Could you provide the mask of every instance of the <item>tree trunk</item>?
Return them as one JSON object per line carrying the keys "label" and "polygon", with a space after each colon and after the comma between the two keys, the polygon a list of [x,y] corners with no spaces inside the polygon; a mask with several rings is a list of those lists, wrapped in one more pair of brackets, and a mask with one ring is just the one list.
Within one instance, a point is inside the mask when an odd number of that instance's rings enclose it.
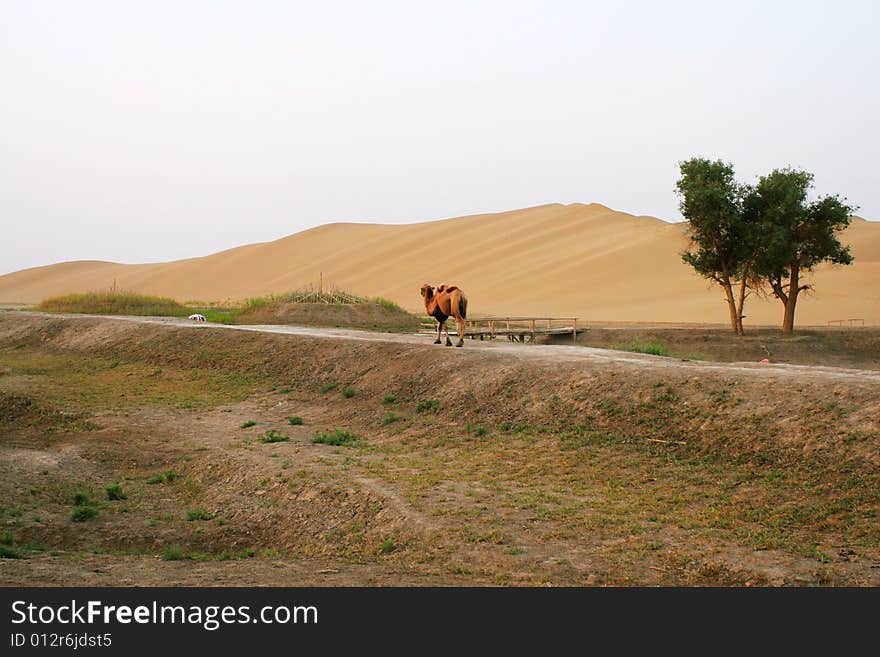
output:
{"label": "tree trunk", "polygon": [[737,310],[736,302],[735,301],[731,284],[726,278],[720,283],[724,289],[728,305],[731,325],[731,329],[737,334],[740,334]]}
{"label": "tree trunk", "polygon": [[790,271],[789,291],[785,303],[785,307],[783,321],[781,329],[783,334],[789,334],[793,333],[795,312],[798,296],[800,291],[799,276],[799,264],[792,264]]}
{"label": "tree trunk", "polygon": [[743,311],[747,285],[745,275],[740,284],[737,307],[737,326],[736,330],[738,335],[744,335],[743,320]]}

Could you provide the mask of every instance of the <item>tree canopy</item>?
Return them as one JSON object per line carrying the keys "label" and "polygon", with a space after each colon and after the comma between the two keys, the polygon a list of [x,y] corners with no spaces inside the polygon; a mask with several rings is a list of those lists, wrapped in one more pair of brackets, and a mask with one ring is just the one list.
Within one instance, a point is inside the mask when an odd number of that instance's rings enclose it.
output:
{"label": "tree canopy", "polygon": [[835,195],[821,197],[814,201],[808,199],[814,177],[809,172],[787,168],[775,170],[759,179],[754,187],[736,182],[733,166],[720,160],[693,158],[680,164],[681,176],[676,185],[682,214],[688,222],[691,245],[681,258],[702,276],[717,283],[724,289],[733,331],[742,334],[743,307],[749,291],[767,288],[784,306],[782,332],[792,332],[798,295],[812,286],[803,282],[802,276],[821,263],[850,264],[853,259],[848,247],[841,244],[837,235],[849,225],[851,214],[857,209]]}

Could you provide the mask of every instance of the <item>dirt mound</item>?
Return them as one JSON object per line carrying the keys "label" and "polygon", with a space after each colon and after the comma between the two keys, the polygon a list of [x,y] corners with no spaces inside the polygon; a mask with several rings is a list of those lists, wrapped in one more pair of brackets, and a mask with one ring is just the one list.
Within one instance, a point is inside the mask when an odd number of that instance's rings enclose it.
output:
{"label": "dirt mound", "polygon": [[311,303],[290,303],[278,302],[247,308],[236,315],[236,322],[240,324],[284,324],[336,328],[346,328],[375,331],[402,332],[417,332],[422,326],[418,318],[399,308],[373,303],[339,304]]}

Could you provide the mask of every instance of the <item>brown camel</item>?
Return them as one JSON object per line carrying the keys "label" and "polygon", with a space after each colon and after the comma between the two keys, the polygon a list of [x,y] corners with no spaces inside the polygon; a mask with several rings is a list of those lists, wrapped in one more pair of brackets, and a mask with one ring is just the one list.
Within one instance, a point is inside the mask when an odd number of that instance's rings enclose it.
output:
{"label": "brown camel", "polygon": [[442,285],[435,289],[426,283],[421,288],[421,294],[424,300],[427,314],[438,321],[438,334],[434,344],[441,344],[441,332],[445,327],[446,333],[446,346],[452,346],[446,322],[449,317],[454,317],[456,324],[459,339],[456,347],[462,347],[464,343],[465,323],[467,312],[467,298],[460,288],[453,286]]}

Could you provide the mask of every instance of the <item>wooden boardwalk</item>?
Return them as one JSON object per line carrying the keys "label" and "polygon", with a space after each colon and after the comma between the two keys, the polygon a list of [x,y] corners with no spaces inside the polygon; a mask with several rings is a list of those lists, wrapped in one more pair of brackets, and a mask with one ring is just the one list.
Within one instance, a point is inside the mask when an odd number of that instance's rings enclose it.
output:
{"label": "wooden boardwalk", "polygon": [[[572,335],[572,342],[576,341],[578,335],[587,329],[583,326],[578,327],[578,317],[497,316],[499,317],[490,317],[470,318],[466,320],[465,337],[482,340],[504,337],[513,342],[535,342],[537,337],[541,336],[564,335]],[[454,321],[450,318],[447,324],[451,333],[457,334]],[[436,333],[436,321],[431,332]]]}

